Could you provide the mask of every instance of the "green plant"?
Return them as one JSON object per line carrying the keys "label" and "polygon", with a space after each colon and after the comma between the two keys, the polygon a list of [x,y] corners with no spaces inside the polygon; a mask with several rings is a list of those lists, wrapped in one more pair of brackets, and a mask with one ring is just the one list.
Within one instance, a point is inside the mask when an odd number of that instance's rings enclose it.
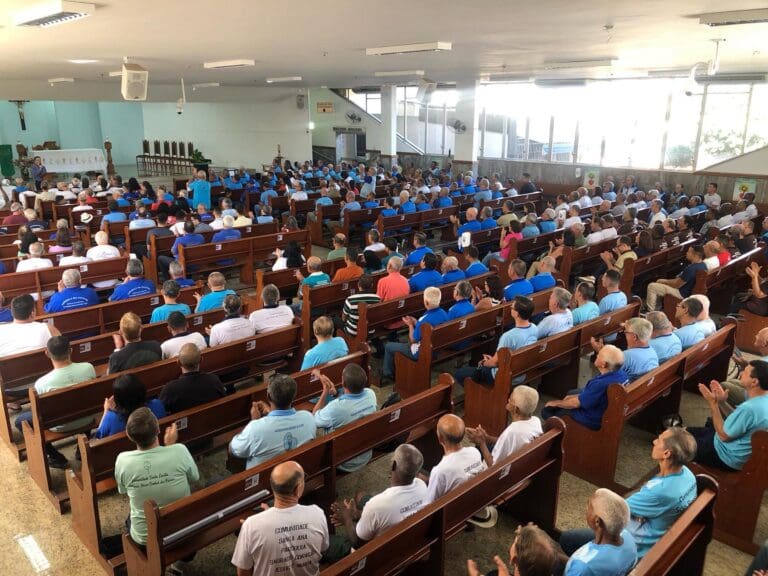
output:
{"label": "green plant", "polygon": [[193,164],[201,164],[210,163],[210,159],[207,159],[200,150],[195,148],[190,156],[190,160],[191,160]]}

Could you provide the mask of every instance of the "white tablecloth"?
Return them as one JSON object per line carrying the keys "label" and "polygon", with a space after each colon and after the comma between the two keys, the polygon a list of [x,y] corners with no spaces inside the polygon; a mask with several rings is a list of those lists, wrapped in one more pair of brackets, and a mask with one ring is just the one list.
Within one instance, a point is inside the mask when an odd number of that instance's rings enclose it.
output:
{"label": "white tablecloth", "polygon": [[107,164],[103,149],[68,149],[66,150],[50,150],[30,151],[31,155],[35,156],[40,156],[43,164],[46,168],[48,172],[63,173],[69,173],[93,171],[97,171],[106,172]]}

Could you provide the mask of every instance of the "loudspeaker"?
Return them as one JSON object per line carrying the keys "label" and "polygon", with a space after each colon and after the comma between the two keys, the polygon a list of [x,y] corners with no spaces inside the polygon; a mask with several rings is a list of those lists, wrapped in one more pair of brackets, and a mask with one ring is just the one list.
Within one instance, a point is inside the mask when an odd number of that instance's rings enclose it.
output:
{"label": "loudspeaker", "polygon": [[432,96],[432,94],[435,90],[437,86],[437,83],[433,81],[426,78],[419,79],[419,84],[416,97],[416,100],[423,103],[430,103]]}
{"label": "loudspeaker", "polygon": [[144,101],[147,97],[149,71],[136,64],[124,64],[122,68],[121,90],[122,96],[125,100],[138,101]]}

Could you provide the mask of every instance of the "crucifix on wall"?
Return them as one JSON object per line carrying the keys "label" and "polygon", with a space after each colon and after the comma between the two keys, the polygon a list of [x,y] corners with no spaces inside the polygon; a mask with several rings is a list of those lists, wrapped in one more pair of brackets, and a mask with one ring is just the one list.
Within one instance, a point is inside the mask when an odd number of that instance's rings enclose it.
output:
{"label": "crucifix on wall", "polygon": [[21,100],[12,100],[9,102],[15,103],[17,107],[20,121],[21,129],[22,131],[26,131],[26,124],[24,112],[24,104],[29,101]]}

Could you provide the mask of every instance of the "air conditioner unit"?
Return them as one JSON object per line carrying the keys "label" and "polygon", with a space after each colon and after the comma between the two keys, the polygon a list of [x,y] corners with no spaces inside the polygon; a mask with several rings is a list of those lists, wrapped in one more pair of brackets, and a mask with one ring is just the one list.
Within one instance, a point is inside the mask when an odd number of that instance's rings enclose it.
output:
{"label": "air conditioner unit", "polygon": [[419,102],[425,103],[429,103],[435,90],[437,86],[437,83],[433,81],[426,78],[421,78],[419,82],[416,98]]}
{"label": "air conditioner unit", "polygon": [[125,100],[136,101],[144,101],[147,97],[149,71],[136,64],[124,64],[122,68],[121,87],[121,92],[122,96]]}
{"label": "air conditioner unit", "polygon": [[708,13],[699,15],[699,23],[713,27],[722,26],[764,23],[768,22],[768,9],[755,9],[753,10],[729,11],[724,12]]}
{"label": "air conditioner unit", "polygon": [[91,15],[97,7],[90,3],[74,2],[61,0],[45,1],[38,1],[27,2],[25,7],[14,14],[13,22],[16,26],[39,27],[47,27],[81,19]]}

